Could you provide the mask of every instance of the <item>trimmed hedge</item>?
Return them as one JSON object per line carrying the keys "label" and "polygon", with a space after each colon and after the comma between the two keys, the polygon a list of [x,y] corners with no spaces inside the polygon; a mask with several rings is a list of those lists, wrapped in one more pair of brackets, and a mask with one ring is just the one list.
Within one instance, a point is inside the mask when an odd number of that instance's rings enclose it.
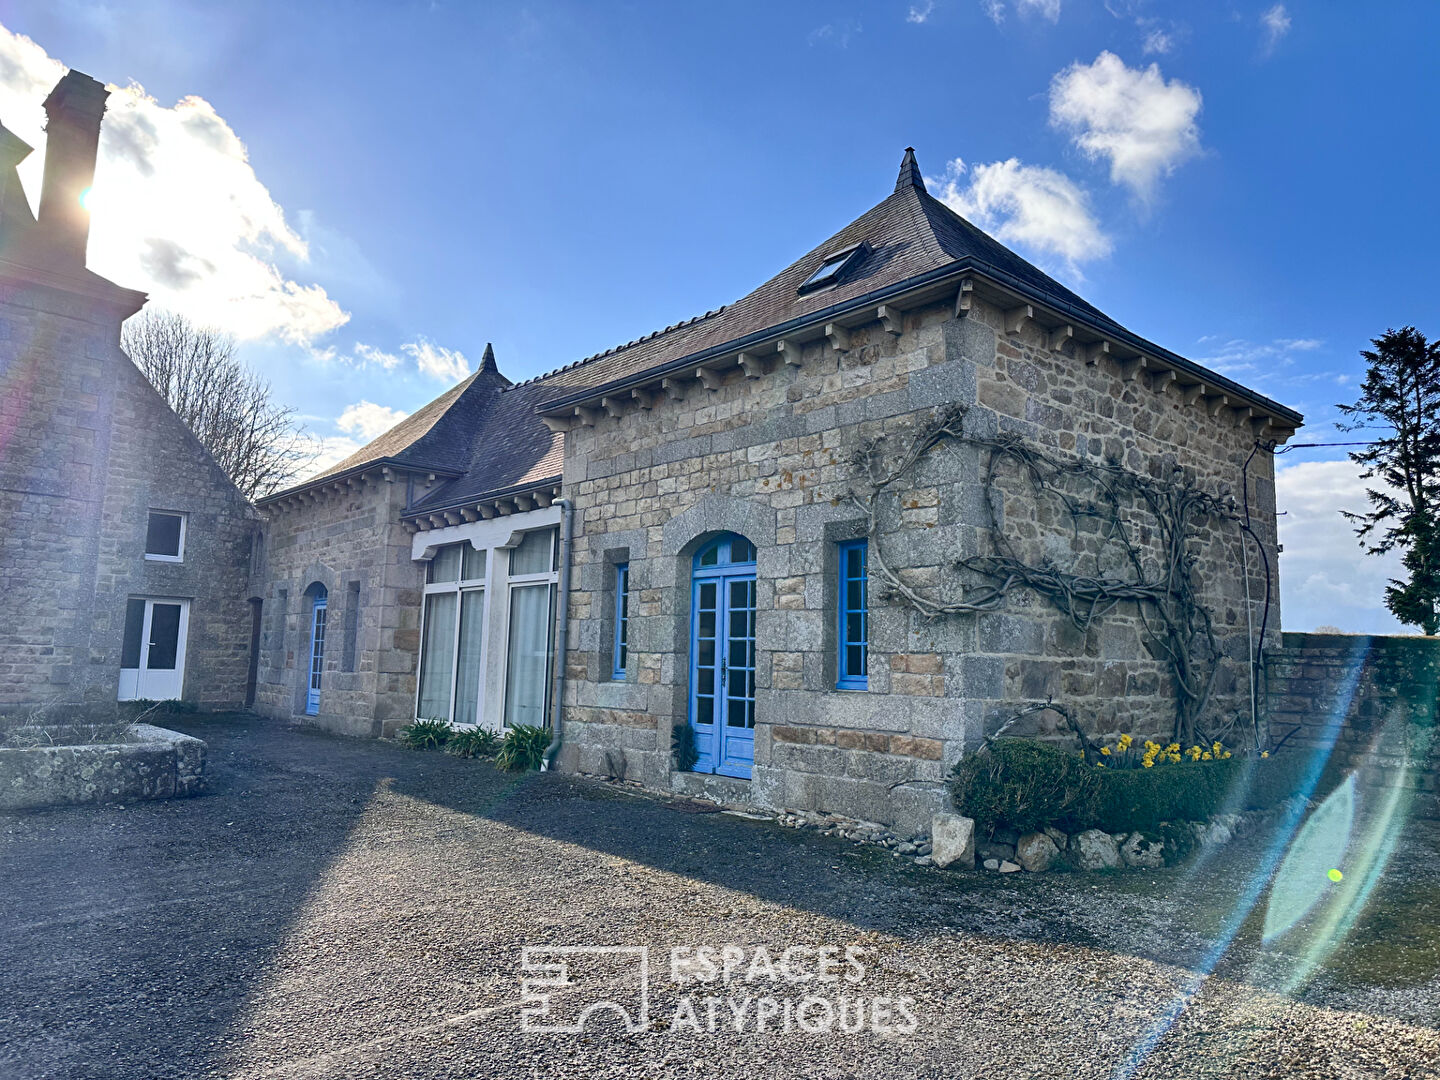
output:
{"label": "trimmed hedge", "polygon": [[[1098,769],[1085,763],[1081,755],[1049,744],[1026,739],[999,739],[987,749],[967,756],[955,767],[952,788],[956,807],[987,833],[1002,827],[1025,833],[1052,826],[1070,833],[1096,827],[1108,832],[1157,831],[1163,822],[1203,821],[1216,813],[1268,808],[1303,790],[1312,769],[1312,759],[1301,750],[1269,760],[1243,758],[1158,765],[1149,769]],[[1320,795],[1338,781],[1338,773],[1327,770],[1315,792]]]}
{"label": "trimmed hedge", "polygon": [[953,793],[956,806],[987,832],[1003,826],[1024,833],[1039,830],[1050,824],[1070,832],[1087,827],[1098,795],[1101,771],[1086,765],[1080,755],[1046,743],[1019,739],[1004,739],[995,741],[988,750],[968,755],[956,766]]}

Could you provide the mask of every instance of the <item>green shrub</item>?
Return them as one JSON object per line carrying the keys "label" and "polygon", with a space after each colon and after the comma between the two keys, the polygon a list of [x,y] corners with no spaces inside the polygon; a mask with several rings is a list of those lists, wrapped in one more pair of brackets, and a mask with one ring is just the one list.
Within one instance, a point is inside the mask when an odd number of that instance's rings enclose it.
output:
{"label": "green shrub", "polygon": [[503,743],[496,757],[496,766],[511,771],[525,771],[538,769],[551,740],[551,731],[547,728],[529,725],[514,725],[506,731]]}
{"label": "green shrub", "polygon": [[954,770],[953,792],[956,806],[988,834],[997,828],[1009,828],[1024,833],[1052,825],[1068,830],[1082,826],[1090,817],[1102,771],[1087,766],[1080,755],[1046,743],[1020,739],[1001,739],[961,760]]}
{"label": "green shrub", "polygon": [[[1313,757],[1299,748],[1267,759],[1238,757],[1210,760],[1186,760],[1147,768],[1097,768],[1086,764],[1080,755],[1046,743],[1022,739],[1001,739],[962,760],[954,770],[953,792],[956,806],[987,833],[1001,827],[1027,833],[1051,825],[1070,832],[1096,827],[1109,832],[1136,831],[1168,835],[1161,824],[1205,820],[1217,813],[1270,808],[1304,790],[1313,768]],[[1344,777],[1341,768],[1326,768],[1311,797],[1322,797]]]}
{"label": "green shrub", "polygon": [[501,746],[501,738],[496,732],[481,728],[469,728],[452,733],[444,748],[446,752],[458,756],[470,758],[493,758],[498,752]]}
{"label": "green shrub", "polygon": [[437,749],[446,744],[455,732],[448,721],[420,719],[400,729],[399,738],[405,745],[417,749]]}
{"label": "green shrub", "polygon": [[1162,822],[1202,821],[1229,808],[1229,797],[1244,769],[1244,759],[1234,759],[1190,762],[1138,770],[1096,770],[1099,781],[1089,825],[1109,832],[1157,830]]}
{"label": "green shrub", "polygon": [[696,744],[694,731],[688,722],[675,724],[672,730],[672,749],[677,770],[682,771],[691,771],[698,761],[699,753]]}

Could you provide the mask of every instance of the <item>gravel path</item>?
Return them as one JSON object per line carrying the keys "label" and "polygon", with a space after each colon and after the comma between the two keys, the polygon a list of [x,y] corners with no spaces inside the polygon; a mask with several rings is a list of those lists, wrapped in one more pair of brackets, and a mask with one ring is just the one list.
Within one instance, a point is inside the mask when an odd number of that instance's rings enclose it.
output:
{"label": "gravel path", "polygon": [[[291,730],[250,718],[202,717],[174,725],[209,741],[212,794],[193,800],[0,816],[0,1078],[658,1077],[1439,1077],[1440,1073],[1440,859],[1434,823],[1413,826],[1361,920],[1332,952],[1304,925],[1286,939],[1287,955],[1258,947],[1255,916],[1233,917],[1266,838],[1252,838],[1195,867],[1115,876],[952,874],[915,867],[882,851],[724,814],[685,813],[667,802],[551,775],[506,776],[481,763]],[[610,1011],[592,1014],[586,1033],[522,1031],[520,949],[556,945],[649,946],[648,1025],[632,1032]],[[854,948],[860,981],[790,983],[742,978],[760,945],[775,959],[788,946]],[[632,957],[574,957],[575,986],[553,993],[554,1015],[573,1018],[591,1000],[635,1001]],[[679,988],[671,981],[670,948],[742,946],[745,960],[730,984]],[[841,1000],[869,1010],[861,1031],[823,1029]],[[799,949],[792,971],[817,975],[823,954]],[[809,1031],[783,1011],[809,995]],[[781,1010],[757,1031],[762,997]],[[1308,955],[1323,961],[1306,976],[1300,962]],[[714,1032],[706,998],[717,998]]]}

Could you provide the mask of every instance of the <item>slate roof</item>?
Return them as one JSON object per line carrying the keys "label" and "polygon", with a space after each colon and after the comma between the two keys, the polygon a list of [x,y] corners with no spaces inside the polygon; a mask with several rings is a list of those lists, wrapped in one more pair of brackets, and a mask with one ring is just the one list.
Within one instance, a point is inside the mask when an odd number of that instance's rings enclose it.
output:
{"label": "slate roof", "polygon": [[[944,275],[962,266],[990,277],[1102,333],[1132,342],[1202,373],[1206,383],[1236,389],[1300,423],[1300,415],[1143,340],[928,194],[912,149],[907,148],[893,194],[737,302],[514,386],[497,372],[489,346],[480,370],[356,453],[309,482],[385,461],[452,475],[408,511],[412,513],[439,510],[561,479],[564,436],[545,429],[536,412],[617,385],[707,352],[725,347],[887,291],[905,289],[927,275]],[[802,292],[800,287],[830,255],[862,243],[866,249],[833,286]]]}
{"label": "slate roof", "polygon": [[528,383],[508,388],[493,397],[481,421],[482,433],[465,447],[468,456],[464,473],[437,487],[411,508],[416,513],[455,506],[503,493],[560,481],[563,463],[564,435],[544,427],[535,412],[545,389],[540,383]]}
{"label": "slate roof", "polygon": [[[992,269],[1000,279],[1012,279],[1064,309],[1073,309],[1095,321],[1115,325],[1105,314],[964,219],[927,192],[912,150],[907,148],[894,193],[736,303],[541,377],[552,389],[552,400],[561,401],[579,391],[594,390],[712,347],[722,345],[909,280],[963,260]],[[801,294],[800,286],[830,254],[862,242],[867,243],[867,254],[846,269],[837,285]]]}

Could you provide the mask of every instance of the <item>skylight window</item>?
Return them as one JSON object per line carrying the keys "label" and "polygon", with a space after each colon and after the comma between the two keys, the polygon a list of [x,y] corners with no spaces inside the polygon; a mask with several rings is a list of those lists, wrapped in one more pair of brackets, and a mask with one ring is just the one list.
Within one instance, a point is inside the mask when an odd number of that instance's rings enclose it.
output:
{"label": "skylight window", "polygon": [[804,292],[835,284],[839,279],[843,271],[854,261],[865,247],[861,244],[827,256],[818,269],[800,285],[799,291]]}

